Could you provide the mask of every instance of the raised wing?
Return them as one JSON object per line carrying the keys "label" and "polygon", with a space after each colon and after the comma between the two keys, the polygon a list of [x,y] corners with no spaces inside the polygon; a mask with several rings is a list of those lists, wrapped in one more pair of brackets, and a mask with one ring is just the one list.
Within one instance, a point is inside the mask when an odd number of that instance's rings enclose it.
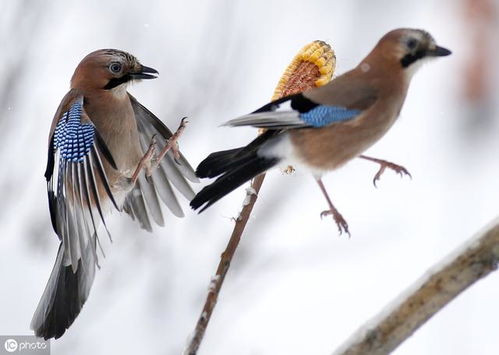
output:
{"label": "raised wing", "polygon": [[[105,225],[103,209],[108,208],[110,203],[118,209],[111,190],[104,168],[103,158],[116,170],[116,165],[107,147],[84,110],[83,105],[83,97],[79,96],[68,105],[68,110],[62,114],[57,123],[50,141],[46,174],[50,213],[53,227],[63,245],[65,259],[63,264],[72,266],[74,273],[78,267],[78,260],[81,259],[86,250],[92,251],[97,264],[96,247],[98,240],[97,227],[100,221]],[[86,248],[90,243],[94,248]]]}
{"label": "raised wing", "polygon": [[47,168],[45,174],[47,182],[49,205],[53,227],[61,242],[54,267],[46,287],[32,319],[31,326],[37,336],[47,339],[52,337],[59,338],[72,323],[80,311],[87,298],[94,279],[95,269],[98,265],[97,250],[98,239],[97,228],[100,221],[105,225],[103,209],[113,205],[117,208],[104,168],[104,160],[111,169],[117,167],[108,149],[85,112],[83,106],[83,98],[71,90],[62,103],[54,119],[49,143]]}
{"label": "raised wing", "polygon": [[347,121],[356,117],[363,111],[356,109],[349,109],[345,107],[339,106],[320,105],[307,98],[301,94],[297,94],[283,99],[278,100],[266,105],[250,114],[229,121],[224,125],[231,126],[250,126],[275,130],[280,129],[309,128],[318,128],[326,126],[333,123]]}
{"label": "raised wing", "polygon": [[[195,194],[187,180],[194,182],[199,182],[193,169],[183,155],[181,154],[177,164],[170,150],[162,160],[158,168],[154,170],[150,180],[141,174],[135,187],[125,200],[124,209],[133,219],[137,218],[144,229],[151,230],[150,214],[157,224],[164,225],[158,200],[158,195],[175,216],[183,216],[183,212],[174,191],[176,188],[189,202]],[[137,122],[141,147],[145,153],[153,136],[155,136],[158,150],[161,150],[172,135],[171,131],[152,113],[129,94]]]}

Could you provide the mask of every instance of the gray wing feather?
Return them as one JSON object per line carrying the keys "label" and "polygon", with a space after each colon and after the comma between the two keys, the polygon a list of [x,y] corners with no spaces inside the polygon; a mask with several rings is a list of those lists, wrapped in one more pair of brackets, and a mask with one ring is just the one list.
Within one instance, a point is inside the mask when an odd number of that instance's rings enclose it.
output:
{"label": "gray wing feather", "polygon": [[[96,251],[87,248],[88,245],[93,245],[92,236],[97,236],[97,224],[101,220],[107,231],[103,209],[107,208],[112,204],[116,206],[100,156],[99,150],[94,146],[82,160],[78,162],[62,159],[59,151],[55,151],[56,171],[48,182],[49,195],[53,194],[55,201],[55,208],[50,212],[55,214],[55,230],[62,243],[64,250],[63,265],[72,265],[72,272],[76,273],[79,261],[87,250],[94,254],[94,259],[97,263]],[[99,195],[99,185],[104,187],[106,193],[105,197]],[[94,219],[95,209],[99,213],[99,220]]]}
{"label": "gray wing feather", "polygon": [[142,192],[139,186],[140,182],[138,180],[136,186],[126,197],[124,204],[124,209],[133,219],[137,219],[141,227],[142,228],[152,233],[152,225],[148,214],[146,208],[146,206]]}
{"label": "gray wing feather", "polygon": [[307,123],[300,119],[298,111],[274,111],[272,112],[264,112],[245,115],[227,122],[222,125],[234,127],[245,126],[251,126],[259,128],[282,129],[288,129],[306,127],[310,126]]}
{"label": "gray wing feather", "polygon": [[153,219],[159,226],[164,226],[164,221],[158,197],[153,184],[150,180],[146,179],[144,175],[141,174],[137,183],[139,185],[139,189],[141,190],[145,200],[148,208]]}
{"label": "gray wing feather", "polygon": [[175,216],[180,217],[184,216],[182,209],[175,195],[172,187],[163,170],[162,169],[158,169],[153,172],[152,177],[151,177],[161,199],[165,203],[169,209]]}

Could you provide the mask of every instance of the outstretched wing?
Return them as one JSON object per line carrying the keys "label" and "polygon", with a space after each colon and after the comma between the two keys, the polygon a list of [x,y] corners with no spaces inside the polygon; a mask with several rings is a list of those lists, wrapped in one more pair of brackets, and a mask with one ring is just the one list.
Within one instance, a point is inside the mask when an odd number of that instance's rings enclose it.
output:
{"label": "outstretched wing", "polygon": [[52,337],[59,338],[72,323],[79,313],[88,296],[94,278],[96,265],[98,266],[97,250],[98,238],[97,229],[100,222],[104,223],[104,209],[116,204],[113,197],[103,164],[103,160],[107,161],[112,168],[117,168],[108,149],[84,110],[82,96],[72,90],[64,98],[54,118],[49,141],[48,160],[46,172],[49,206],[53,227],[61,242],[54,267],[46,287],[32,319],[31,326],[37,336],[47,339]]}
{"label": "outstretched wing", "polygon": [[359,115],[363,111],[356,109],[350,109],[346,107],[340,106],[321,105],[310,100],[300,93],[270,103],[250,114],[229,121],[224,125],[231,126],[251,126],[261,128],[273,129],[318,128],[326,126],[333,123],[347,121],[353,119]]}
{"label": "outstretched wing", "polygon": [[[109,150],[86,113],[83,106],[83,96],[77,96],[66,105],[67,110],[61,114],[56,123],[49,143],[48,162],[45,175],[47,182],[49,205],[52,223],[54,229],[62,243],[64,250],[63,265],[71,265],[74,273],[78,267],[78,262],[86,251],[92,251],[97,264],[96,247],[98,240],[97,228],[100,221],[105,225],[104,216],[104,209],[109,208],[111,204],[118,209],[112,193],[103,163],[103,158],[116,170],[116,165]],[[90,243],[93,247],[87,248]]]}
{"label": "outstretched wing", "polygon": [[[189,202],[195,194],[187,180],[194,182],[199,182],[193,169],[181,153],[177,164],[171,151],[161,160],[159,167],[153,171],[151,178],[147,180],[142,173],[137,183],[131,193],[127,195],[123,209],[133,218],[137,218],[144,229],[151,230],[150,216],[160,225],[164,225],[158,201],[158,196],[164,202],[174,215],[181,217],[183,212],[175,193],[174,188],[180,192]],[[155,136],[158,150],[162,149],[173,134],[158,118],[129,94],[132,106],[136,117],[140,143],[144,152],[147,150],[153,136]]]}

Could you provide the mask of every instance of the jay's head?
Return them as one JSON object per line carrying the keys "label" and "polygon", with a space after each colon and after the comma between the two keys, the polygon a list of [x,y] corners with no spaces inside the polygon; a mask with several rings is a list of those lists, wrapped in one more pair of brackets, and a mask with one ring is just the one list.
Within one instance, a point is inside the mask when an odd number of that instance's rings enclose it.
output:
{"label": "jay's head", "polygon": [[126,52],[114,49],[101,49],[88,54],[80,63],[76,69],[71,80],[71,87],[76,88],[89,90],[111,90],[125,87],[127,83],[136,80],[157,78],[158,72],[154,69],[143,65],[132,55]]}
{"label": "jay's head", "polygon": [[427,32],[423,30],[402,28],[394,30],[383,36],[371,53],[371,57],[383,58],[390,64],[401,68],[411,74],[426,60],[437,57],[450,55],[451,51],[437,45],[433,37]]}

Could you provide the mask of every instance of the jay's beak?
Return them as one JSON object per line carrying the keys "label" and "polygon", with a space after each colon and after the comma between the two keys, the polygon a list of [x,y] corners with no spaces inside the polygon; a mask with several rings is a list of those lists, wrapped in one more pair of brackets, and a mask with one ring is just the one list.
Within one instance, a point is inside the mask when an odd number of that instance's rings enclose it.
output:
{"label": "jay's beak", "polygon": [[447,56],[451,54],[452,52],[444,47],[436,46],[435,47],[428,50],[426,54],[429,56],[439,57],[440,56]]}
{"label": "jay's beak", "polygon": [[158,77],[159,72],[155,69],[150,67],[144,66],[142,66],[140,71],[136,73],[131,73],[130,76],[134,79],[154,79]]}

